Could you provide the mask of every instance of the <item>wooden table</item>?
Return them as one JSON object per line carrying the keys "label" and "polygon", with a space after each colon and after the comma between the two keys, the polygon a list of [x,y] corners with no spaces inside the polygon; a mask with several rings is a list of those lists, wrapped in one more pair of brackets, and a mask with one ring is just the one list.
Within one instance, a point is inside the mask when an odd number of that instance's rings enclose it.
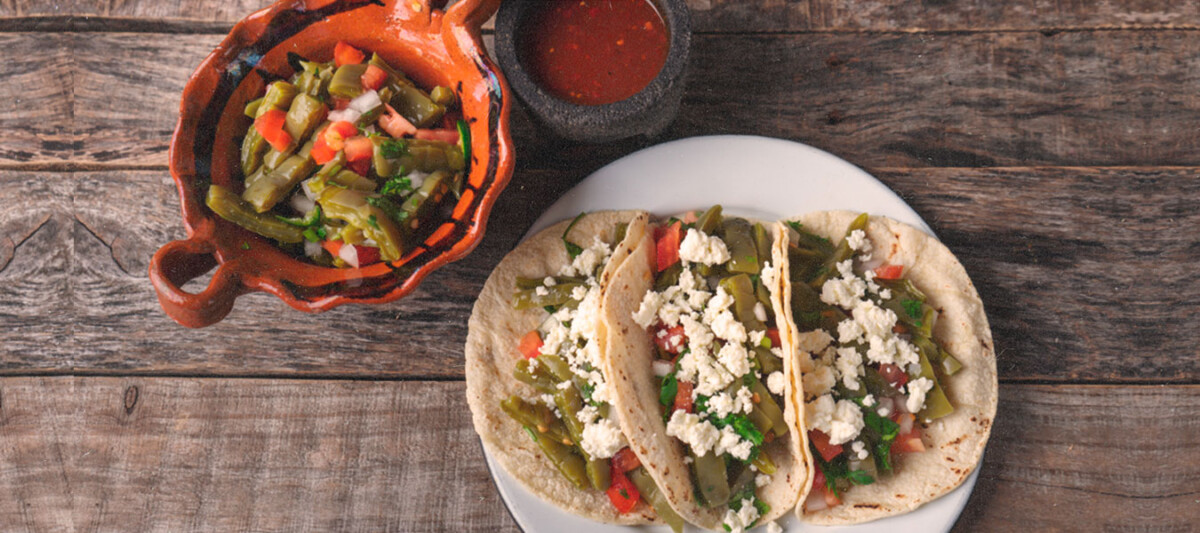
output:
{"label": "wooden table", "polygon": [[149,257],[162,244],[184,236],[165,156],[186,77],[237,19],[267,4],[266,0],[0,0],[0,375],[0,530],[9,531],[515,531],[485,467],[464,400],[462,353],[469,310],[487,274],[547,206],[592,170],[651,143],[701,134],[746,133],[794,139],[832,152],[870,171],[903,196],[961,258],[987,305],[999,354],[1001,406],[978,485],[955,531],[1192,531],[1200,514],[1200,276],[1199,272],[1200,170],[1200,7],[1166,0],[1116,1],[706,0],[693,0],[695,34],[691,77],[680,116],[661,138],[591,146],[561,145],[542,136],[519,109],[512,116],[520,162],[480,247],[468,258],[434,274],[413,296],[389,306],[346,306],[321,315],[304,315],[265,295],[243,297],[226,320],[203,330],[182,329],[162,314],[146,276]]}

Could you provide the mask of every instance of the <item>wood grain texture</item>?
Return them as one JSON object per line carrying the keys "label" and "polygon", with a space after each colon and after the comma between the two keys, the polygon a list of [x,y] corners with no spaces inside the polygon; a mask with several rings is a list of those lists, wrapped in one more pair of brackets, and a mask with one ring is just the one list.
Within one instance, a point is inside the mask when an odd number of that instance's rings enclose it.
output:
{"label": "wood grain texture", "polygon": [[[793,139],[833,151],[859,165],[961,167],[1050,165],[1200,165],[1200,153],[1191,134],[1200,124],[1200,102],[1192,95],[1200,46],[1190,32],[1103,31],[1058,33],[902,34],[706,35],[695,39],[691,77],[679,117],[659,140],[718,133],[748,133]],[[0,138],[0,166],[57,161],[72,168],[163,167],[182,88],[191,72],[221,39],[219,35],[180,35],[84,33],[59,36],[74,53],[70,66],[74,89],[70,142],[48,145],[36,135],[22,134]],[[623,154],[639,140],[565,150],[518,112],[512,122],[522,157],[575,169],[575,153],[598,151],[602,157]],[[61,118],[65,96],[54,91],[39,94],[29,104]],[[40,131],[43,119],[17,112],[5,124],[18,131]],[[12,46],[34,48],[44,39],[40,34],[11,34]],[[12,80],[0,75],[0,91],[21,89]],[[53,62],[53,54],[34,64]],[[756,58],[748,69],[745,57]]]}
{"label": "wood grain texture", "polygon": [[[146,276],[149,258],[160,245],[183,237],[174,186],[164,171],[96,172],[67,175],[2,173],[28,186],[55,184],[40,194],[59,205],[52,222],[37,229],[47,214],[35,209],[8,222],[17,234],[31,233],[0,277],[9,296],[0,308],[26,328],[9,347],[11,357],[0,360],[0,373],[67,370],[108,373],[462,378],[466,318],[487,274],[547,207],[601,161],[589,161],[573,172],[521,168],[495,208],[487,236],[470,256],[437,272],[410,297],[386,306],[345,306],[317,316],[294,311],[267,294],[242,297],[227,320],[205,329],[189,330],[176,325],[162,313]],[[914,207],[965,264],[987,307],[999,356],[1000,377],[1006,381],[1195,383],[1200,377],[1200,366],[1193,354],[1200,337],[1195,325],[1200,294],[1200,276],[1193,267],[1198,253],[1192,234],[1177,229],[1200,225],[1200,215],[1191,206],[1200,193],[1200,170],[1126,168],[882,169],[873,172]]]}
{"label": "wood grain texture", "polygon": [[[0,447],[0,482],[19,490],[17,502],[0,501],[0,521],[6,524],[64,524],[61,513],[69,509],[76,531],[310,530],[369,531],[516,531],[492,484],[466,408],[463,382],[354,382],[149,378],[1,378],[0,436],[27,445]],[[1200,408],[1199,387],[1054,387],[1020,385],[1002,387],[1000,407],[978,487],[956,531],[1072,530],[1123,530],[1151,524],[1170,530],[1186,530],[1196,514],[1200,469],[1200,422],[1188,415]],[[1097,502],[1122,512],[1096,513]]]}
{"label": "wood grain texture", "polygon": [[[1016,0],[1005,2],[989,2],[985,0],[959,0],[932,2],[915,2],[908,0],[755,0],[689,0],[695,30],[711,32],[846,31],[940,31],[1190,27],[1200,23],[1200,10],[1194,5],[1166,0],[1109,0],[1093,2],[1050,0]],[[220,28],[230,26],[239,19],[270,4],[270,0],[66,0],[49,2],[42,0],[2,0],[0,4],[0,17],[78,17],[72,22],[89,28],[104,27],[96,23],[120,26],[141,20],[190,23],[194,26]]]}

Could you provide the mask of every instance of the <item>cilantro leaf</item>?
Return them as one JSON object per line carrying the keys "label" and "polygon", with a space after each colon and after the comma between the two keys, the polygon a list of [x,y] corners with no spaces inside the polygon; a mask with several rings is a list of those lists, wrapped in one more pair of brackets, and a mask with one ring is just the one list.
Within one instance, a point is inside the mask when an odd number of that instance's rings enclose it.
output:
{"label": "cilantro leaf", "polygon": [[379,147],[382,156],[389,159],[396,159],[402,157],[408,153],[408,145],[405,141],[398,139],[389,139],[380,143]]}
{"label": "cilantro leaf", "polygon": [[411,178],[398,174],[390,178],[384,184],[380,191],[384,195],[402,196],[410,193],[413,189]]}
{"label": "cilantro leaf", "polygon": [[391,219],[397,222],[402,222],[408,218],[409,213],[402,210],[398,204],[391,200],[385,197],[367,197],[368,204],[381,210]]}
{"label": "cilantro leaf", "polygon": [[876,480],[864,471],[860,470],[855,470],[847,473],[847,477],[854,483],[858,485],[871,485]]}
{"label": "cilantro leaf", "polygon": [[577,244],[570,241],[567,237],[570,232],[580,220],[584,217],[586,213],[581,213],[576,216],[568,226],[561,237],[568,254],[571,258],[575,258],[583,252],[583,248]]}
{"label": "cilantro leaf", "polygon": [[375,229],[380,229],[380,226],[378,224],[377,218],[375,214],[371,214],[368,218],[368,224]]}
{"label": "cilantro leaf", "polygon": [[672,405],[678,390],[678,384],[675,372],[672,372],[664,377],[660,390],[659,400],[662,405],[668,407]]}

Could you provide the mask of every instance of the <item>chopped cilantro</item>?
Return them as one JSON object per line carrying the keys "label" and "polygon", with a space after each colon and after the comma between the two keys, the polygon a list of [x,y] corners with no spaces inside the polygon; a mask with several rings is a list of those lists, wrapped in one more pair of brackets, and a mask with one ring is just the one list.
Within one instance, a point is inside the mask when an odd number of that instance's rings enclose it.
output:
{"label": "chopped cilantro", "polygon": [[384,184],[380,191],[384,195],[395,195],[402,196],[412,191],[413,189],[411,178],[398,174],[390,178]]}
{"label": "chopped cilantro", "polygon": [[913,299],[906,299],[901,301],[901,304],[906,312],[911,318],[918,319],[922,318],[923,305],[920,301]]}
{"label": "chopped cilantro", "polygon": [[370,214],[367,221],[370,226],[375,229],[380,229],[377,218],[375,214]]}
{"label": "chopped cilantro", "polygon": [[529,435],[534,442],[538,442],[538,438],[537,436],[532,429],[528,426],[523,426],[524,429]]}
{"label": "chopped cilantro", "polygon": [[847,473],[847,477],[854,483],[858,485],[870,485],[876,480],[864,471],[860,470],[855,470]]}
{"label": "chopped cilantro", "polygon": [[241,245],[241,248],[244,250],[250,250],[251,248],[250,244],[247,242],[243,241]]}
{"label": "chopped cilantro", "polygon": [[570,241],[567,237],[570,232],[579,221],[583,218],[586,213],[581,213],[575,217],[565,230],[562,236],[562,240],[568,254],[571,258],[575,258],[583,252],[583,248],[577,244]]}
{"label": "chopped cilantro", "polygon": [[381,154],[384,157],[390,159],[394,159],[402,157],[408,153],[408,146],[405,141],[397,139],[390,139],[384,141],[379,145]]}
{"label": "chopped cilantro", "polygon": [[403,222],[408,218],[409,213],[403,210],[393,201],[385,197],[367,197],[367,203],[372,206],[376,207],[383,211],[388,217],[397,222]]}
{"label": "chopped cilantro", "polygon": [[660,390],[659,400],[662,405],[667,407],[671,406],[678,391],[678,384],[675,372],[672,372],[664,377]]}
{"label": "chopped cilantro", "polygon": [[628,499],[629,497],[627,490],[623,488],[622,488],[618,490],[618,491],[621,496],[622,497]]}

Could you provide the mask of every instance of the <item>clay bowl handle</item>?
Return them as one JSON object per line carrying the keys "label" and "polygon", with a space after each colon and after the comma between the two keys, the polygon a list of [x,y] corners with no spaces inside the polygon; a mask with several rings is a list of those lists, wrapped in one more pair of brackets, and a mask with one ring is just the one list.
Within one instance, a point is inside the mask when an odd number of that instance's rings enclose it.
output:
{"label": "clay bowl handle", "polygon": [[[247,292],[241,284],[236,261],[220,263],[214,255],[215,249],[209,241],[193,237],[188,240],[174,241],[165,245],[156,252],[150,263],[149,275],[161,305],[168,315],[182,325],[192,328],[204,327],[218,322],[230,312],[237,297]],[[182,290],[183,285],[213,269],[217,267],[207,287],[196,295]]]}

